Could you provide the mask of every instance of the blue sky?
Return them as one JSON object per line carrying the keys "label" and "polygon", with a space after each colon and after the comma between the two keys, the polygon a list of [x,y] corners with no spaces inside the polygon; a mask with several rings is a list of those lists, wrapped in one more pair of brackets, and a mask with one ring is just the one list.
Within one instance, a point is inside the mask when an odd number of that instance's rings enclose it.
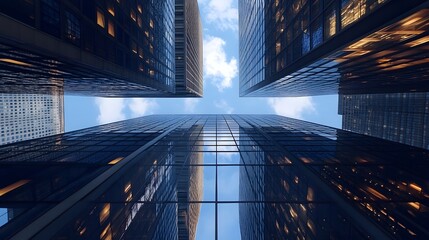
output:
{"label": "blue sky", "polygon": [[238,98],[238,19],[237,0],[199,0],[200,9],[204,31],[204,97],[199,99],[158,99],[154,98],[114,99],[72,96],[65,96],[65,111],[66,131],[70,131],[106,123],[152,114],[207,113],[230,113],[277,114],[305,120],[340,128],[342,119],[337,114],[338,96],[303,97],[299,98]]}

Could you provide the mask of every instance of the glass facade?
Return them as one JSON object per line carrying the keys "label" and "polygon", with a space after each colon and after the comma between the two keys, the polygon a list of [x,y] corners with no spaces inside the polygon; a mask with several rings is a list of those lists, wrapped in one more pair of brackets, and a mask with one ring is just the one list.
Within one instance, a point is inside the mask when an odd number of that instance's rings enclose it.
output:
{"label": "glass facade", "polygon": [[202,96],[203,92],[203,51],[202,28],[198,4],[197,0],[175,0],[175,19],[176,31],[175,35],[176,47],[176,94],[192,96]]}
{"label": "glass facade", "polygon": [[[428,38],[428,27],[427,16],[429,7],[427,1],[367,0],[274,0],[264,1],[257,11],[262,13],[262,18],[255,21],[248,21],[258,15],[249,10],[256,2],[249,3],[245,0],[240,0],[240,28],[248,30],[240,36],[240,74],[240,96],[297,96],[335,94],[339,93],[350,94],[397,92],[429,91],[427,70],[429,65],[426,57]],[[256,70],[263,70],[263,75],[247,74],[248,69],[256,68],[255,61],[262,65]],[[259,48],[247,48],[253,44],[261,44],[264,51],[254,50]],[[254,51],[262,55],[262,57],[248,58]]]}
{"label": "glass facade", "polygon": [[63,94],[57,91],[53,91],[51,95],[35,94],[0,94],[0,124],[1,128],[0,137],[0,145],[48,136],[58,134],[64,132],[64,105]]}
{"label": "glass facade", "polygon": [[429,93],[390,93],[388,94],[341,95],[339,97],[339,112],[342,116],[342,128],[345,130],[398,142],[418,147],[429,149]]}
{"label": "glass facade", "polygon": [[[59,82],[67,93],[111,97],[171,97],[185,95],[176,91],[175,62],[175,0],[158,1],[140,0],[134,1],[100,0],[93,1],[79,0],[46,0],[20,1],[8,2],[0,2],[0,26],[2,26],[0,48],[2,49],[0,57],[2,93],[22,85],[22,93],[30,93],[31,89],[39,89],[49,86],[56,86]],[[188,18],[198,23],[199,17],[194,8]],[[196,28],[191,38],[198,42],[202,33]],[[191,63],[200,69],[202,62],[197,61]],[[195,78],[196,84],[201,84],[202,78]],[[203,54],[198,47],[196,53]]]}
{"label": "glass facade", "polygon": [[272,115],[155,115],[100,126],[0,147],[0,238],[8,239],[259,239],[428,239],[428,189],[427,166],[429,151],[418,148],[298,120]]}

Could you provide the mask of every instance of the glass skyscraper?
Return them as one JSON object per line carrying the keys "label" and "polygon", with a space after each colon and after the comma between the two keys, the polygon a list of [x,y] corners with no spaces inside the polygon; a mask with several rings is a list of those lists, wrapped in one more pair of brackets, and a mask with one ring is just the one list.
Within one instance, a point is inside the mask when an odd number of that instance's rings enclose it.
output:
{"label": "glass skyscraper", "polygon": [[[36,90],[40,92],[45,88],[62,87],[66,93],[107,97],[172,97],[189,96],[197,97],[202,95],[202,88],[195,87],[202,85],[202,75],[197,70],[202,68],[200,58],[202,54],[200,44],[197,40],[201,38],[201,25],[196,0],[186,0],[181,2],[197,7],[185,8],[184,14],[188,20],[192,20],[192,26],[186,28],[186,35],[190,34],[195,40],[195,43],[183,38],[176,42],[175,0],[152,1],[144,0],[131,1],[109,0],[96,0],[92,1],[82,0],[36,0],[32,1],[19,0],[11,2],[0,1],[0,62],[1,92],[10,93],[11,89],[25,93],[31,93]],[[184,52],[184,59],[192,68],[185,68],[185,73],[176,77],[176,48],[178,44],[184,44],[190,53]],[[177,25],[178,29],[183,29],[182,25]]]}
{"label": "glass skyscraper", "polygon": [[279,97],[336,94],[360,94],[429,91],[429,83],[427,52],[429,21],[428,22],[429,2],[422,0],[403,1],[399,0],[272,0],[261,1],[239,0],[240,62],[240,96]]}
{"label": "glass skyscraper", "polygon": [[426,150],[303,121],[272,115],[154,115],[22,142],[0,147],[0,238],[7,239],[250,239],[428,239],[428,170],[429,152]]}
{"label": "glass skyscraper", "polygon": [[397,93],[375,94],[351,95],[340,95],[339,100],[339,112],[342,116],[342,128],[345,130],[398,142],[418,147],[429,149],[429,93],[420,93]]}

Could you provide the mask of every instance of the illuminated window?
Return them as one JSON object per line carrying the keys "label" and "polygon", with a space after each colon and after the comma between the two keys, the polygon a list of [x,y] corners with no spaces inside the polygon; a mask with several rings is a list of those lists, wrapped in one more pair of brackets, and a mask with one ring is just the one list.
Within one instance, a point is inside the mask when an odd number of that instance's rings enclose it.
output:
{"label": "illuminated window", "polygon": [[362,0],[349,0],[347,1],[342,1],[341,4],[341,21],[342,27],[345,27],[357,20],[363,15],[365,14],[366,3]]}
{"label": "illuminated window", "polygon": [[143,59],[143,55],[144,57],[143,53],[143,49],[140,47],[139,46],[138,53],[139,57]]}
{"label": "illuminated window", "polygon": [[131,48],[132,52],[136,53],[137,55],[137,45],[133,40],[131,43]]}
{"label": "illuminated window", "polygon": [[100,236],[100,240],[111,240],[113,238],[112,235],[111,225],[110,224],[101,232]]}
{"label": "illuminated window", "polygon": [[104,28],[105,26],[105,20],[103,12],[100,11],[102,10],[97,9],[97,23],[100,27]]}
{"label": "illuminated window", "polygon": [[327,38],[328,38],[336,34],[336,27],[337,23],[336,18],[336,12],[334,7],[330,7],[330,8],[329,12],[328,10],[325,19],[325,34]]}
{"label": "illuminated window", "polygon": [[108,8],[108,12],[113,16],[115,16],[115,11],[114,6],[109,6]]}
{"label": "illuminated window", "polygon": [[115,37],[115,27],[114,23],[110,20],[108,22],[108,31],[109,35],[112,35],[110,36]]}
{"label": "illuminated window", "polygon": [[100,223],[104,223],[110,215],[110,204],[108,203],[106,203],[101,210],[100,214],[99,215],[99,219]]}
{"label": "illuminated window", "polygon": [[130,11],[130,16],[132,20],[136,22],[137,21],[137,17],[135,11],[133,10]]}

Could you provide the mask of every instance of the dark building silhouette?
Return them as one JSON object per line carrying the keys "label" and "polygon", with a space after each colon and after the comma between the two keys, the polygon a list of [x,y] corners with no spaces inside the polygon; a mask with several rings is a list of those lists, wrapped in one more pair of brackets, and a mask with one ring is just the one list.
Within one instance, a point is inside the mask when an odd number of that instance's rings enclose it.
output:
{"label": "dark building silhouette", "polygon": [[[30,1],[20,0],[0,3],[0,46],[2,50],[0,56],[2,92],[12,92],[29,93],[33,91],[41,91],[45,88],[62,87],[66,93],[114,97],[161,97],[202,96],[202,91],[190,91],[194,88],[186,83],[189,81],[195,84],[202,80],[201,75],[188,76],[183,74],[176,77],[175,48],[175,0],[157,1],[142,1],[98,0],[94,1],[74,0],[38,0]],[[198,69],[200,55],[198,41],[201,37],[200,20],[197,8],[192,8],[187,16],[195,23],[186,31],[195,41],[197,47],[193,48],[191,43],[179,43],[195,50],[194,54],[185,60],[193,61],[191,65]],[[196,4],[196,0],[188,0],[187,4]],[[176,92],[176,82],[179,88]]]}
{"label": "dark building silhouette", "polygon": [[342,95],[339,96],[339,112],[342,116],[342,128],[349,131],[385,139],[427,149],[429,148],[429,93],[389,93],[387,94]]}
{"label": "dark building silhouette", "polygon": [[402,1],[398,0],[326,0],[304,1],[279,0],[259,1],[239,0],[240,48],[240,96],[299,96],[337,94],[357,94],[429,91],[428,56],[427,46],[428,42],[428,2],[423,0]]}
{"label": "dark building silhouette", "polygon": [[[274,115],[156,115],[99,126],[43,138],[0,146],[0,239],[197,239],[201,231],[214,231],[213,239],[218,239],[225,221],[240,230],[241,239],[425,239],[429,236],[428,229],[427,163],[429,151],[381,139]],[[239,206],[236,210],[230,210],[226,216],[218,210],[229,205]],[[202,209],[206,206],[213,206],[213,217]],[[224,185],[225,180],[220,177],[240,176]],[[224,194],[236,190],[237,199]],[[221,175],[226,171],[230,175]]]}

